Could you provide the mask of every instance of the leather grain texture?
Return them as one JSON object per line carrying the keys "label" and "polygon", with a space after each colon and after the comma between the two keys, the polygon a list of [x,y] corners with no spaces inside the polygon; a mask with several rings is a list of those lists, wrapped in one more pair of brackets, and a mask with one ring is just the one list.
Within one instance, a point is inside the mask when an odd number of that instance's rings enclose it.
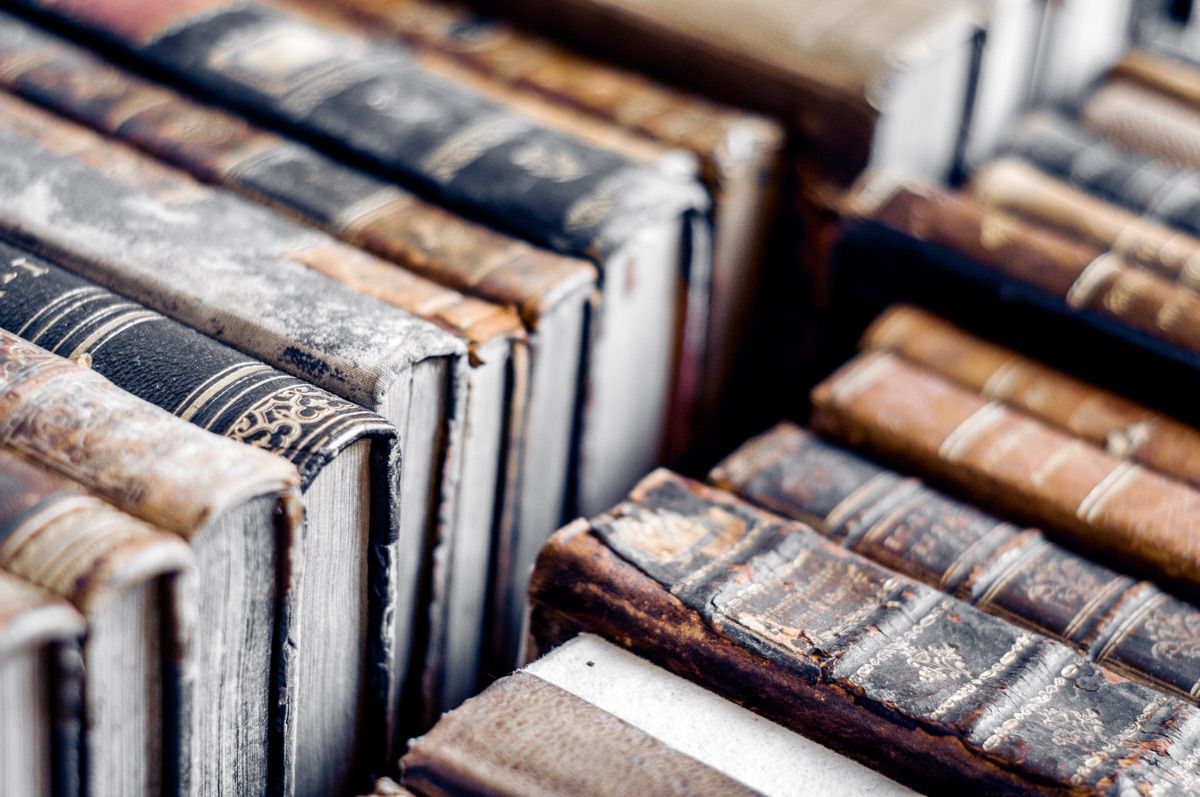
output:
{"label": "leather grain texture", "polygon": [[224,185],[272,205],[437,282],[484,299],[518,308],[527,324],[535,325],[543,310],[552,307],[559,298],[596,278],[591,264],[543,250],[457,216],[389,182],[325,156],[314,149],[258,128],[240,117],[190,100],[178,93],[135,76],[86,51],[14,17],[0,14],[0,84],[14,93],[139,148],[186,171],[199,180]]}
{"label": "leather grain texture", "polygon": [[1096,89],[1083,105],[1080,117],[1086,127],[1129,149],[1173,162],[1193,170],[1200,168],[1200,110],[1145,85],[1116,77],[1106,82]]}
{"label": "leather grain texture", "polygon": [[1200,582],[1200,493],[1184,484],[1112,456],[1082,440],[928,372],[886,351],[859,356],[813,390],[813,427],[851,445],[861,446],[955,487],[975,501],[1035,523],[1084,547],[1115,557],[1195,594]]}
{"label": "leather grain texture", "polygon": [[623,793],[660,797],[702,794],[752,795],[757,793],[576,696],[529,673],[519,671],[489,686],[483,693],[445,715],[429,733],[413,742],[401,763],[405,785],[424,795],[510,795],[514,797],[595,797]]}
{"label": "leather grain texture", "polygon": [[1113,456],[1135,462],[1196,487],[1200,485],[1200,431],[1115,394],[1105,391],[964,331],[946,321],[915,306],[892,307],[871,325],[863,337],[862,349],[893,351],[914,363],[974,391],[989,400],[1002,402],[1024,411],[1054,427],[1091,442]]}
{"label": "leather grain texture", "polygon": [[808,524],[830,540],[884,566],[954,596],[986,612],[1070,645],[1090,660],[1132,679],[1195,703],[1200,699],[1200,652],[1188,641],[1200,623],[1200,609],[1144,581],[1137,581],[1048,540],[1040,531],[1020,528],[903,475],[859,457],[791,424],[782,424],[731,453],[710,475],[711,482],[765,509]]}
{"label": "leather grain texture", "polygon": [[610,514],[560,530],[543,552],[534,578],[535,634],[544,648],[578,627],[599,634],[800,732],[823,739],[920,787],[944,791],[959,787],[981,793],[1185,793],[1197,783],[1199,713],[1194,707],[1095,666],[1061,644],[1016,627],[833,545],[805,526],[764,513],[726,494],[659,470],[647,478]]}

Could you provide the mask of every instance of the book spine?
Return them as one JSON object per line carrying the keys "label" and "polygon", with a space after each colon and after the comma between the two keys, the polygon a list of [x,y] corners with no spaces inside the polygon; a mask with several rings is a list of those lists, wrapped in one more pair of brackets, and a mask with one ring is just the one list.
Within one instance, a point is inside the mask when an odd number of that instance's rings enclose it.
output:
{"label": "book spine", "polygon": [[1160,275],[1194,291],[1200,290],[1200,240],[1149,217],[1140,215],[1076,189],[1014,158],[1003,157],[985,166],[972,177],[970,191],[975,200],[986,208],[1012,214],[1030,222],[1054,228],[1118,255],[1131,265]]}
{"label": "book spine", "polygon": [[0,85],[14,93],[139,148],[206,181],[231,188],[304,219],[330,233],[446,285],[499,303],[514,305],[536,320],[539,302],[561,283],[576,283],[594,276],[591,265],[534,247],[464,219],[376,177],[321,155],[315,150],[254,127],[240,117],[191,101],[176,92],[140,79],[83,50],[44,33],[11,16],[0,14]]}
{"label": "book spine", "polygon": [[545,645],[567,624],[593,631],[797,731],[852,751],[917,786],[945,788],[951,783],[982,792],[1049,792],[1071,789],[1106,795],[1153,788],[1185,791],[1198,781],[1200,713],[1194,707],[1097,667],[1061,644],[1016,627],[824,541],[806,527],[761,512],[725,494],[660,471],[644,480],[611,514],[561,530],[543,552],[534,576],[535,636]]}
{"label": "book spine", "polygon": [[611,152],[587,147],[566,136],[539,126],[466,89],[424,72],[400,45],[388,46],[305,22],[302,17],[253,2],[230,6],[219,0],[208,0],[162,10],[154,0],[86,2],[46,2],[31,0],[24,5],[89,29],[193,86],[219,97],[223,103],[249,108],[296,132],[316,137],[347,154],[366,159],[390,175],[417,183],[454,205],[467,208],[550,248],[587,257],[621,246],[630,233],[654,221],[676,217],[706,204],[701,191],[690,181],[670,179],[655,168],[636,166]]}
{"label": "book spine", "polygon": [[860,445],[959,488],[972,499],[1070,537],[1081,546],[1123,558],[1194,593],[1200,581],[1200,494],[1183,484],[1115,457],[1012,409],[953,384],[883,351],[857,358],[813,390],[813,427],[851,445]]}
{"label": "book spine", "polygon": [[1200,112],[1172,98],[1134,82],[1116,79],[1107,82],[1090,95],[1079,115],[1085,127],[1131,150],[1167,160],[1191,169],[1200,168]]}
{"label": "book spine", "polygon": [[984,611],[1070,645],[1090,659],[1133,680],[1173,693],[1195,704],[1200,698],[1200,651],[1185,650],[1180,644],[1182,630],[1200,624],[1200,609],[1145,582],[1137,582],[1054,543],[1035,530],[1021,530],[970,505],[945,496],[916,481],[867,461],[786,423],[743,446],[719,465],[710,478],[716,485],[770,511],[807,523],[831,540],[882,565],[952,595]]}
{"label": "book spine", "polygon": [[1038,116],[1029,120],[1010,141],[1007,151],[1085,191],[1158,220],[1196,236],[1200,236],[1200,174],[1154,158],[1122,149],[1072,123],[1055,117]]}
{"label": "book spine", "polygon": [[892,307],[871,325],[861,341],[863,349],[892,351],[919,366],[977,392],[986,399],[1005,402],[1053,426],[1090,442],[1115,457],[1129,460],[1195,486],[1200,486],[1200,431],[1151,411],[1144,407],[969,334],[939,318],[912,306]]}
{"label": "book spine", "polygon": [[1038,229],[1006,214],[989,211],[965,197],[934,188],[900,188],[871,214],[872,218],[920,240],[946,246],[1006,276],[1028,283],[1059,299],[1075,310],[1094,312],[1150,334],[1190,352],[1200,352],[1200,296],[1152,274],[1132,268],[1118,256],[1049,231]]}
{"label": "book spine", "polygon": [[1200,75],[1197,70],[1186,64],[1164,58],[1157,57],[1145,49],[1135,48],[1126,52],[1113,68],[1111,74],[1115,77],[1135,81],[1194,106],[1200,105]]}

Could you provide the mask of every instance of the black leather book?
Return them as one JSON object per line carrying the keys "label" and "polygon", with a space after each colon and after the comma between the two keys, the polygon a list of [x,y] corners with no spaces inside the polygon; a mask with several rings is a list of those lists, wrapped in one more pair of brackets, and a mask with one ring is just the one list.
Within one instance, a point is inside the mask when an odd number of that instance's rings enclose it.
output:
{"label": "black leather book", "polygon": [[[298,595],[321,593],[323,601],[301,600],[286,609],[296,632],[292,641],[278,640],[276,657],[295,657],[281,672],[285,714],[279,718],[299,740],[299,751],[310,759],[301,769],[318,768],[336,781],[351,774],[366,714],[344,708],[381,702],[364,685],[380,679],[368,669],[381,663],[382,652],[369,650],[368,615],[368,590],[386,588],[364,579],[370,546],[386,546],[397,526],[395,494],[400,478],[396,430],[379,415],[272,368],[164,316],[102,288],[27,252],[0,242],[0,326],[56,354],[82,362],[127,391],[206,430],[281,455],[297,466],[305,496],[305,531],[296,557],[302,564]],[[329,605],[341,607],[338,616],[331,615]]]}

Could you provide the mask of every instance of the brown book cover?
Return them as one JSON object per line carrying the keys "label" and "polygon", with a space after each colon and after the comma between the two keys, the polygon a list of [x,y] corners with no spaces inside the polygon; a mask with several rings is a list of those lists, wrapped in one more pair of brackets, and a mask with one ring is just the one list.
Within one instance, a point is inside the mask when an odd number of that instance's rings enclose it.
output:
{"label": "brown book cover", "polygon": [[1192,290],[1200,290],[1200,240],[1153,218],[1141,215],[1063,182],[1016,158],[1003,157],[988,164],[973,175],[968,189],[972,197],[987,209],[1010,214],[1032,223],[1058,230],[1101,249],[1106,249],[1121,257],[1131,266],[1151,271]]}
{"label": "brown book cover", "polygon": [[1082,440],[946,380],[887,352],[874,352],[855,359],[813,390],[813,427],[853,446],[862,446],[957,488],[979,503],[1009,513],[1067,537],[1080,546],[1119,558],[1195,593],[1200,583],[1200,494],[1183,483],[1112,456]]}
{"label": "brown book cover", "polygon": [[176,719],[181,708],[175,698],[187,686],[179,681],[196,667],[190,643],[196,613],[192,551],[182,539],[153,527],[111,507],[66,478],[45,469],[6,448],[0,446],[0,568],[71,602],[89,622],[83,646],[84,675],[83,779],[91,793],[171,793],[179,787],[178,773],[172,771],[186,740]]}
{"label": "brown book cover", "polygon": [[1084,126],[1127,148],[1193,169],[1200,169],[1200,109],[1138,82],[1117,77],[1109,80],[1097,88],[1083,105],[1080,115]]}
{"label": "brown book cover", "polygon": [[1121,257],[1090,244],[1025,222],[1006,213],[989,210],[967,196],[931,186],[893,183],[882,178],[865,186],[849,203],[854,211],[921,240],[945,246],[1005,276],[1027,283],[1066,303],[1072,309],[1096,312],[1191,352],[1200,352],[1200,296],[1153,274],[1129,266]]}
{"label": "brown book cover", "polygon": [[913,306],[892,307],[875,321],[862,338],[863,349],[892,351],[926,369],[977,392],[986,399],[1002,402],[1024,411],[1054,427],[1091,442],[1113,456],[1129,460],[1195,486],[1200,486],[1200,431],[1123,398],[972,335],[934,315]]}
{"label": "brown book cover", "polygon": [[1200,698],[1200,650],[1183,642],[1200,623],[1200,609],[1145,582],[1138,582],[1046,539],[1040,531],[1021,528],[863,458],[786,422],[752,440],[725,459],[710,475],[712,482],[765,509],[808,524],[834,542],[891,569],[950,594],[987,612],[1070,645],[1089,659],[1130,678],[1196,703]]}
{"label": "brown book cover", "polygon": [[1197,743],[1190,729],[1200,718],[1195,707],[1098,667],[1064,645],[1019,628],[831,544],[803,525],[767,514],[724,493],[661,471],[646,478],[623,504],[591,522],[581,520],[557,533],[543,553],[533,579],[534,636],[544,649],[578,628],[599,634],[780,723],[867,760],[919,788],[999,793],[1185,793],[1199,781]]}

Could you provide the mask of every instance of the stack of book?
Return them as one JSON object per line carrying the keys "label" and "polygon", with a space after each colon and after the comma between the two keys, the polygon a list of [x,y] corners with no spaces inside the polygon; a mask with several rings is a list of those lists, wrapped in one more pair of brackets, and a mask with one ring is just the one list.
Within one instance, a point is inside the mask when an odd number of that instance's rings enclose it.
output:
{"label": "stack of book", "polygon": [[17,0],[0,11],[0,789],[15,794],[479,795],[902,794],[931,791],[1187,794],[1200,788],[1200,418],[1188,391],[1200,387],[1200,51],[1187,7],[1129,0],[830,0],[789,4],[704,0],[508,0],[496,18],[450,0]]}

